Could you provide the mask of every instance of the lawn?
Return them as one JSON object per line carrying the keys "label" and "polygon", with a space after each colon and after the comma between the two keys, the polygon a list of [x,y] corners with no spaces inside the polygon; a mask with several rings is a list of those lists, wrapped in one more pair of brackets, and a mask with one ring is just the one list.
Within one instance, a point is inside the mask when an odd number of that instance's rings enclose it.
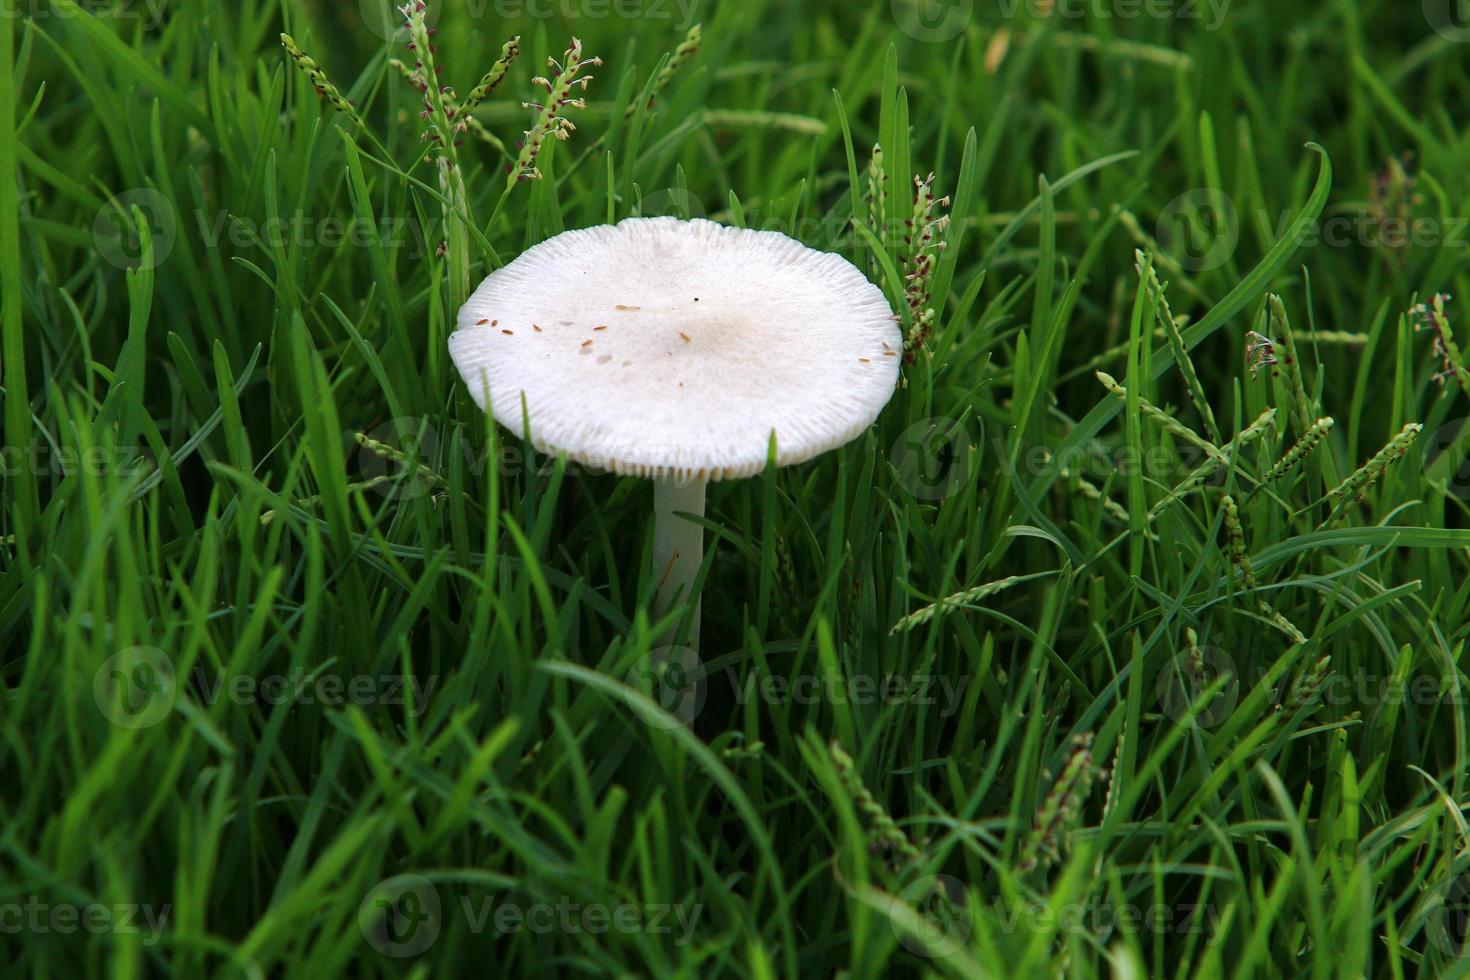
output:
{"label": "lawn", "polygon": [[[1454,0],[826,0],[432,0],[399,13],[380,0],[0,0],[0,399],[0,966],[12,977],[846,976],[1396,977],[1470,975],[1470,369],[1470,20]],[[559,232],[657,215],[777,232],[848,260],[885,292],[905,347],[892,400],[853,442],[804,462],[709,484],[694,602],[657,602],[653,485],[542,451],[480,410],[448,354],[460,307],[483,278]],[[537,284],[551,304],[593,267]]]}

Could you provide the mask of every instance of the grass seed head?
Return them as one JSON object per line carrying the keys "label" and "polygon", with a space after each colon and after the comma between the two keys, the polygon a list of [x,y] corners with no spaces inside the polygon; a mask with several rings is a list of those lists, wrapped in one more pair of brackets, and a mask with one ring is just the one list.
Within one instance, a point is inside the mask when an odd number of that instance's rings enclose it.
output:
{"label": "grass seed head", "polygon": [[345,98],[323,69],[309,56],[304,53],[290,34],[282,33],[280,37],[282,45],[294,63],[306,76],[317,92],[327,104],[349,118],[356,126],[363,127],[364,123],[351,102]]}

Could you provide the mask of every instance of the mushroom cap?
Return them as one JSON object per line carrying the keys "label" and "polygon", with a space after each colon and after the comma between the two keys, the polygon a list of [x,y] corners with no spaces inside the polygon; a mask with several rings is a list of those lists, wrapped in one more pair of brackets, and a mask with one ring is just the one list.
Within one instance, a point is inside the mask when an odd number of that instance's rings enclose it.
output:
{"label": "mushroom cap", "polygon": [[529,433],[536,449],[614,473],[677,480],[738,478],[765,470],[773,431],[779,466],[799,463],[850,441],[871,425],[896,388],[903,338],[887,299],[854,265],[838,255],[816,251],[780,233],[726,227],[706,220],[635,218],[612,225],[569,231],[538,244],[486,278],[461,310],[448,346],[475,401],[511,431]]}

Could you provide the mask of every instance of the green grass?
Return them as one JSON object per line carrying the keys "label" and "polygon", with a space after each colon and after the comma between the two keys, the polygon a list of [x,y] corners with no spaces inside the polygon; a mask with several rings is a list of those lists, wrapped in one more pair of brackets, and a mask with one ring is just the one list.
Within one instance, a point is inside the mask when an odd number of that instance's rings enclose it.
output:
{"label": "green grass", "polygon": [[[456,151],[465,187],[440,186],[414,93],[388,59],[409,57],[346,3],[184,0],[166,5],[0,0],[0,260],[5,456],[0,488],[0,957],[10,976],[237,977],[522,975],[1395,977],[1468,974],[1470,540],[1464,302],[1415,315],[1436,294],[1470,295],[1470,148],[1465,33],[1402,0],[1236,3],[1196,16],[1041,17],[1042,4],[977,3],[961,30],[932,43],[906,3],[492,4],[436,0],[442,80],[467,94],[516,33],[524,51]],[[710,488],[701,654],[660,649],[666,623],[650,621],[651,487],[537,456],[477,412],[448,360],[445,342],[465,287],[550,234],[642,213],[674,213],[784,230],[868,269],[903,310],[903,242],[914,176],[931,172],[953,219],[933,280],[934,331],[876,426],[855,444],[804,465]],[[572,138],[542,153],[542,179],[504,190],[536,74],[576,36],[602,59]],[[285,30],[355,104],[364,127],[326,106],[277,42]],[[648,106],[665,59],[698,21],[704,42]],[[1252,329],[1276,364],[1245,364]]]}

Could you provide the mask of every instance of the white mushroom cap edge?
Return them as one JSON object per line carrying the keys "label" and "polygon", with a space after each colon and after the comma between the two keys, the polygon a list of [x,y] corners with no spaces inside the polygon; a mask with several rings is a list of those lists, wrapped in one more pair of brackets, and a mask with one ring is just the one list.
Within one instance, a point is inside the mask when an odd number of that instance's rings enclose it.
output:
{"label": "white mushroom cap edge", "polygon": [[869,427],[896,389],[903,336],[883,292],[842,256],[817,251],[777,232],[730,228],[703,219],[635,218],[613,225],[570,231],[538,244],[485,279],[463,308],[448,348],[475,401],[517,435],[528,429],[536,449],[614,473],[678,481],[732,479],[764,471],[771,434],[777,435],[777,466],[798,463],[845,444]]}

